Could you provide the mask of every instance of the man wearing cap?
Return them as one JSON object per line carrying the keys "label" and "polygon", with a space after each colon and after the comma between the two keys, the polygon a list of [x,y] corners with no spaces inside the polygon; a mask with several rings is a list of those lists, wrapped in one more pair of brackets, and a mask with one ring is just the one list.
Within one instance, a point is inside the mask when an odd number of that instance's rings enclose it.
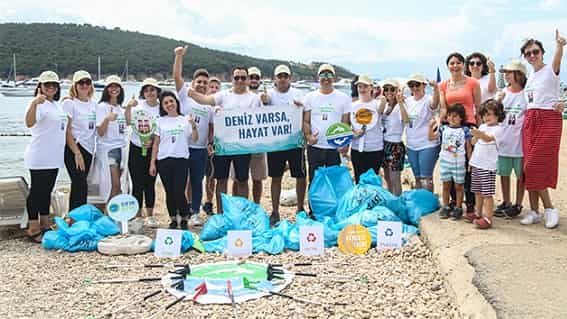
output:
{"label": "man wearing cap", "polygon": [[[268,167],[268,173],[271,178],[272,213],[270,219],[272,225],[276,224],[280,219],[279,210],[281,189],[282,177],[287,163],[289,164],[291,176],[296,179],[297,211],[304,211],[303,205],[305,200],[306,184],[306,177],[304,153],[304,148],[297,148],[289,150],[273,152],[267,153]],[[303,107],[301,102],[302,94],[300,90],[291,87],[291,72],[288,66],[284,65],[278,65],[275,69],[274,74],[275,88],[270,89],[267,93],[262,93],[261,98],[263,105],[269,105],[294,107]]]}
{"label": "man wearing cap", "polygon": [[319,90],[311,92],[307,94],[304,101],[303,130],[305,138],[307,142],[307,155],[309,166],[309,182],[313,180],[315,170],[319,167],[336,165],[340,165],[340,158],[339,151],[344,154],[348,149],[347,147],[337,150],[333,146],[329,145],[325,136],[327,130],[330,125],[339,122],[348,123],[351,98],[345,94],[339,91],[334,89],[333,85],[336,74],[333,66],[329,64],[322,64],[317,71],[320,86]]}
{"label": "man wearing cap", "polygon": [[[210,105],[198,103],[188,96],[188,89],[184,82],[182,74],[182,66],[183,58],[186,52],[187,46],[176,48],[173,70],[173,74],[180,103],[181,114],[192,116],[197,126],[199,139],[197,141],[189,140],[189,180],[187,186],[187,197],[191,206],[190,213],[191,214],[190,223],[194,225],[202,225],[203,222],[199,215],[203,192],[203,182],[207,161],[207,145],[213,141],[213,111]],[[191,88],[201,94],[206,94],[208,89],[209,75],[206,69],[197,69],[193,74],[193,79],[191,83]]]}
{"label": "man wearing cap", "polygon": [[[199,92],[193,88],[189,88],[188,95],[198,103],[213,106],[219,106],[220,110],[239,110],[243,112],[252,108],[260,107],[261,103],[259,97],[248,90],[248,72],[246,68],[242,67],[235,67],[232,72],[233,79],[232,82],[233,86],[231,90],[224,90],[212,95],[206,95]],[[214,171],[214,176],[217,181],[216,195],[217,199],[217,208],[220,214],[223,212],[220,195],[227,192],[227,182],[229,174],[230,164],[234,162],[235,173],[238,195],[247,198],[248,196],[248,183],[250,163],[250,154],[243,154],[239,155],[217,155],[213,157]]]}

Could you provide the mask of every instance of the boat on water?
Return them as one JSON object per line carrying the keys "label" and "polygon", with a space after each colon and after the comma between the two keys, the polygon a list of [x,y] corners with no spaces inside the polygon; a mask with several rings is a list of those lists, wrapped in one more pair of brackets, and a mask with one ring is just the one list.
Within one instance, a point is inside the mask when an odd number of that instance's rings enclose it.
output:
{"label": "boat on water", "polygon": [[313,90],[313,86],[307,81],[305,80],[301,80],[296,82],[291,83],[291,86],[297,89],[302,90]]}
{"label": "boat on water", "polygon": [[338,81],[334,83],[333,84],[334,88],[339,89],[349,89],[350,91],[352,80],[350,79],[343,78]]}
{"label": "boat on water", "polygon": [[8,97],[33,97],[35,92],[35,86],[34,88],[28,87],[4,87],[0,88],[0,93],[5,96]]}

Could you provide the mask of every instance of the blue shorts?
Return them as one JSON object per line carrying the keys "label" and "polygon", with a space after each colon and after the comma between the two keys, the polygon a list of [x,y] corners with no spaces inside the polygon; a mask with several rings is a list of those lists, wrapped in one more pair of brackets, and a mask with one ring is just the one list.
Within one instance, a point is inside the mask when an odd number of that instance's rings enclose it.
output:
{"label": "blue shorts", "polygon": [[122,158],[122,152],[121,148],[114,148],[116,149],[111,149],[108,153],[108,161],[110,166],[118,166],[119,169],[121,164]]}
{"label": "blue shorts", "polygon": [[432,147],[416,151],[414,150],[408,149],[408,158],[415,178],[432,178],[434,169],[439,156],[440,146]]}
{"label": "blue shorts", "polygon": [[465,182],[466,168],[466,164],[465,159],[457,159],[449,161],[445,160],[441,157],[440,164],[440,173],[442,182],[450,182],[452,181],[457,184],[464,184]]}

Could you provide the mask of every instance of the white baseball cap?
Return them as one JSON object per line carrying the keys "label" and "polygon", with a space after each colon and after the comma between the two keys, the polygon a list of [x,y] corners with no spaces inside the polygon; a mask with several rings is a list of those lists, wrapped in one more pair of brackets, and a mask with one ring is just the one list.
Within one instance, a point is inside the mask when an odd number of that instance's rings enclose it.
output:
{"label": "white baseball cap", "polygon": [[325,64],[327,63],[320,65],[317,73],[318,75],[320,74],[324,71],[329,71],[333,73],[335,75],[336,73],[334,67],[330,64]]}
{"label": "white baseball cap", "polygon": [[121,86],[122,86],[121,82],[121,78],[116,75],[109,75],[105,80],[105,86],[108,86],[112,84],[117,84]]}
{"label": "white baseball cap", "polygon": [[39,77],[39,83],[42,83],[55,82],[59,83],[59,78],[57,74],[55,72],[51,71],[45,71],[41,73]]}
{"label": "white baseball cap", "polygon": [[259,75],[257,76],[261,77],[261,72],[259,68],[255,67],[251,67],[248,69],[248,73],[249,77],[251,75]]}
{"label": "white baseball cap", "polygon": [[83,70],[79,70],[74,73],[72,82],[74,84],[78,82],[83,79],[87,79],[92,80],[90,73],[87,73],[89,72]]}
{"label": "white baseball cap", "polygon": [[278,76],[276,75],[284,73],[290,75],[291,75],[291,73],[290,68],[286,65],[285,65],[281,64],[283,65],[279,65],[275,68],[274,75]]}
{"label": "white baseball cap", "polygon": [[358,83],[365,84],[371,86],[373,86],[374,82],[373,81],[370,77],[371,76],[365,75],[360,75],[358,79],[355,84],[360,84]]}

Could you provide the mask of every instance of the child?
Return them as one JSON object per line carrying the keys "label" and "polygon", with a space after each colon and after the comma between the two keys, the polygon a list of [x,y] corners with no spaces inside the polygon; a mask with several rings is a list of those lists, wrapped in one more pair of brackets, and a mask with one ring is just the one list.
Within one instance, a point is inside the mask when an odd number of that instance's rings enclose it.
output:
{"label": "child", "polygon": [[[520,61],[514,60],[504,67],[499,71],[505,74],[505,78],[508,85],[498,97],[503,104],[506,117],[502,124],[501,138],[498,141],[498,154],[499,152],[497,173],[500,177],[503,200],[494,212],[494,216],[511,218],[517,216],[521,213],[525,189],[522,177],[523,168],[522,129],[527,106],[527,101],[524,94],[524,89],[527,80],[526,76],[527,72],[526,68]],[[513,206],[510,195],[512,170],[514,170],[517,181],[516,186],[516,200]]]}
{"label": "child", "polygon": [[[470,141],[472,136],[469,128],[462,125],[466,115],[464,106],[461,104],[455,104],[448,107],[446,113],[448,124],[444,125],[439,128],[434,119],[430,121],[429,140],[435,140],[441,137],[440,168],[441,179],[443,183],[443,207],[440,212],[440,218],[445,219],[451,217],[456,220],[461,218],[463,214],[462,204],[464,193],[464,188],[466,169],[466,156],[470,156],[472,147]],[[456,204],[453,210],[449,205],[449,200],[452,182],[454,183],[456,192]]]}
{"label": "child", "polygon": [[496,175],[498,156],[498,150],[496,142],[497,137],[501,129],[499,123],[503,121],[505,116],[502,104],[490,98],[482,104],[479,113],[483,123],[478,129],[472,129],[472,142],[475,146],[470,162],[471,172],[471,191],[475,193],[476,213],[481,215],[471,214],[466,215],[466,221],[473,222],[479,229],[487,229],[492,226],[493,208],[493,197],[495,193]]}

